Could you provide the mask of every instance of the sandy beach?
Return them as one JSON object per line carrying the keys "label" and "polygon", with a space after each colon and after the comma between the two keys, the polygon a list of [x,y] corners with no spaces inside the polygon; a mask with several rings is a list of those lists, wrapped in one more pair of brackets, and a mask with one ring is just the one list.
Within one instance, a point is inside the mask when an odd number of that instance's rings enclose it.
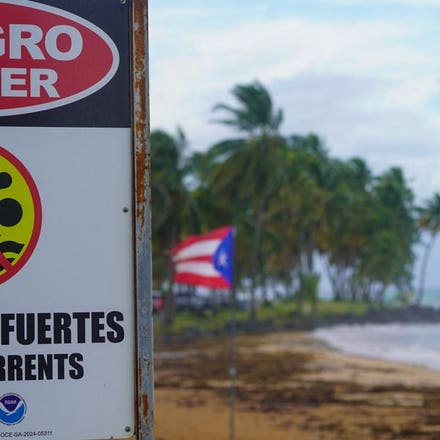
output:
{"label": "sandy beach", "polygon": [[[440,439],[440,373],[425,368],[347,355],[334,350],[307,333],[290,332],[255,336],[239,336],[238,341],[238,398],[236,416],[236,440],[289,439]],[[225,340],[200,341],[184,347],[158,346],[155,364],[156,384],[155,397],[156,401],[155,420],[157,440],[220,440],[229,438],[229,342]]]}

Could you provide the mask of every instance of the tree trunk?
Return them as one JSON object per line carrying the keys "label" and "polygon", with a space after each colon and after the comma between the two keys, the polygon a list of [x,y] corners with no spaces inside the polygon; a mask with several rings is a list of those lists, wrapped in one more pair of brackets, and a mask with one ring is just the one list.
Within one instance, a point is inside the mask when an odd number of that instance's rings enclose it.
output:
{"label": "tree trunk", "polygon": [[[164,299],[163,322],[166,332],[174,320],[175,309],[174,298],[174,288],[173,277],[174,269],[172,260],[169,257],[168,262],[167,273],[168,289]],[[174,248],[174,247],[178,241],[178,232],[175,227],[170,229],[170,239],[169,244],[167,248],[170,249]]]}
{"label": "tree trunk", "polygon": [[426,246],[423,258],[422,260],[420,276],[420,281],[419,288],[416,300],[416,305],[420,305],[423,298],[425,286],[425,281],[428,262],[431,251],[435,241],[436,236],[434,234]]}
{"label": "tree trunk", "polygon": [[263,304],[267,304],[268,302],[268,292],[267,279],[265,274],[264,273],[262,280],[262,298]]}
{"label": "tree trunk", "polygon": [[173,322],[174,318],[174,313],[175,309],[174,304],[174,295],[173,291],[174,285],[172,280],[173,274],[173,266],[170,260],[168,268],[168,290],[165,295],[164,302],[164,317],[163,321],[165,329],[168,330]]}
{"label": "tree trunk", "polygon": [[249,318],[252,322],[256,320],[256,299],[257,275],[258,259],[259,255],[260,239],[262,231],[262,214],[260,213],[257,218],[253,240],[251,256],[251,287],[250,296],[251,294],[250,305]]}
{"label": "tree trunk", "polygon": [[263,219],[267,196],[263,196],[262,200],[257,213],[255,224],[255,230],[253,240],[251,258],[251,302],[250,306],[249,317],[250,321],[256,321],[256,298],[255,298],[257,283],[258,259],[260,254],[261,236],[262,236],[264,219]]}

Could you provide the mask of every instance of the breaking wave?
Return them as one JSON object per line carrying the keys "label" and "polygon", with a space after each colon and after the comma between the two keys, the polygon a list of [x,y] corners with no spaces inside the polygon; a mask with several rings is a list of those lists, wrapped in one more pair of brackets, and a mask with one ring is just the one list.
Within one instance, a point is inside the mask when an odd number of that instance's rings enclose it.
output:
{"label": "breaking wave", "polygon": [[316,329],[313,334],[335,348],[347,353],[369,357],[425,366],[433,369],[440,370],[440,324],[369,324],[365,325],[342,325],[329,328]]}

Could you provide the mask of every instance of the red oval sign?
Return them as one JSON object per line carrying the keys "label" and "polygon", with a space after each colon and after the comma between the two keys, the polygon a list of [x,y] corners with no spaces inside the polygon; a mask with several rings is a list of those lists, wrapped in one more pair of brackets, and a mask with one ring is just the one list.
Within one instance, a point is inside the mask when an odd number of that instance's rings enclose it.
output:
{"label": "red oval sign", "polygon": [[0,0],[0,116],[16,115],[40,111],[62,106],[83,99],[105,86],[115,74],[119,65],[119,54],[115,44],[108,35],[96,26],[80,17],[54,7],[26,0]]}

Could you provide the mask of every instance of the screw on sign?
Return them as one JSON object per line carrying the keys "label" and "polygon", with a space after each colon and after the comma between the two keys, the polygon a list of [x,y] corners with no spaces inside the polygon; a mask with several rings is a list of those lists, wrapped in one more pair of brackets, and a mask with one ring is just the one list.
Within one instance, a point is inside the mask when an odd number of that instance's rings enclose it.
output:
{"label": "screw on sign", "polygon": [[0,285],[19,272],[31,255],[35,248],[40,234],[42,215],[41,203],[37,188],[31,175],[22,163],[8,151],[0,146]]}

